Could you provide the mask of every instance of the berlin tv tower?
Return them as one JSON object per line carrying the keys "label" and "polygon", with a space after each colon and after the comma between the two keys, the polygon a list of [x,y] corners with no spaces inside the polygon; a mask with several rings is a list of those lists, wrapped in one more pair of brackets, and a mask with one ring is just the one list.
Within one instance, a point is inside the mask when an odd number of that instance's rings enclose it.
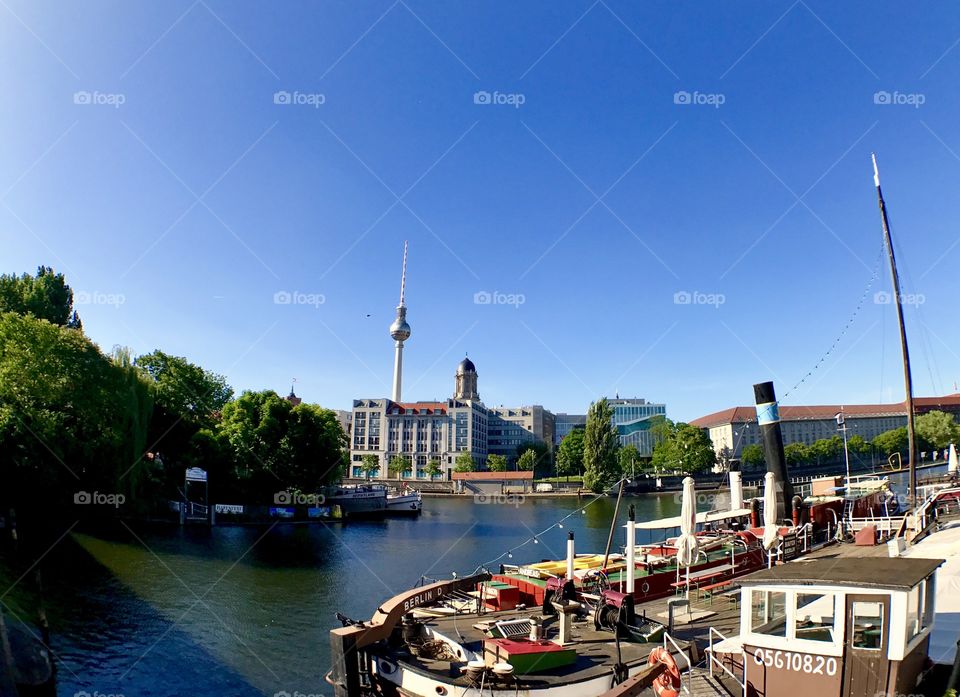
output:
{"label": "berlin tv tower", "polygon": [[395,341],[395,360],[393,380],[392,400],[396,402],[401,401],[402,372],[402,356],[404,341],[408,339],[411,333],[410,325],[406,322],[405,289],[405,281],[407,254],[407,243],[405,240],[402,268],[400,296],[399,304],[396,309],[396,318],[390,327],[390,335]]}

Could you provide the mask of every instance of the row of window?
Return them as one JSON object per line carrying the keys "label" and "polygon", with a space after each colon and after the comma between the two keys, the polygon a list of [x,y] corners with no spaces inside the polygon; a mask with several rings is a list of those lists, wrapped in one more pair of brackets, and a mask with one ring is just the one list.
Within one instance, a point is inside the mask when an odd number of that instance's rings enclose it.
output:
{"label": "row of window", "polygon": [[[844,607],[838,607],[842,596],[832,592],[811,592],[750,589],[750,631],[755,634],[790,639],[829,643],[836,643],[842,626],[837,620],[844,617]],[[876,600],[856,600],[851,605],[852,632],[851,645],[858,649],[880,650],[889,620],[885,615],[882,599],[891,597],[878,595]],[[906,643],[910,641],[932,622],[932,600],[928,597],[932,592],[929,582],[914,587],[907,597]]]}

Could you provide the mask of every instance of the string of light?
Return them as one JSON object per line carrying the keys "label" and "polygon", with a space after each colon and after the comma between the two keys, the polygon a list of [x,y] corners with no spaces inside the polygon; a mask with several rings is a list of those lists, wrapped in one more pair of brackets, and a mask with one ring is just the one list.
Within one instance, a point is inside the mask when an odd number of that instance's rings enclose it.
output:
{"label": "string of light", "polygon": [[879,271],[882,258],[885,250],[885,246],[881,246],[872,274],[852,314],[839,334],[828,349],[802,378],[780,398],[781,401],[786,399],[789,395],[802,385],[826,360],[837,347],[853,323],[862,308],[867,297],[873,285],[879,276]]}
{"label": "string of light", "polygon": [[[529,538],[523,542],[510,548],[497,557],[481,564],[472,572],[475,574],[483,570],[505,558],[513,558],[513,553],[531,543],[535,544],[539,544],[541,537],[555,529],[563,529],[565,521],[578,515],[585,515],[586,509],[602,498],[606,497],[607,493],[603,493],[597,495],[581,507],[571,512],[550,526]],[[614,483],[611,488],[619,487],[621,483],[628,481],[626,477]]]}

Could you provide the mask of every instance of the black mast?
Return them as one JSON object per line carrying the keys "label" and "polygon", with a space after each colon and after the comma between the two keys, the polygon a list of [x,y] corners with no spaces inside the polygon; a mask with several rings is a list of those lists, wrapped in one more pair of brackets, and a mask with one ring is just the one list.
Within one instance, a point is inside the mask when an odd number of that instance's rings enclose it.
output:
{"label": "black mast", "polygon": [[917,448],[915,435],[914,412],[911,367],[902,306],[900,284],[885,204],[882,194],[879,177],[876,155],[872,153],[872,159],[874,171],[874,180],[877,191],[885,243],[889,259],[901,342],[904,374],[905,392],[905,404],[907,415],[907,422],[909,462],[909,494],[912,505],[916,505],[916,462]]}

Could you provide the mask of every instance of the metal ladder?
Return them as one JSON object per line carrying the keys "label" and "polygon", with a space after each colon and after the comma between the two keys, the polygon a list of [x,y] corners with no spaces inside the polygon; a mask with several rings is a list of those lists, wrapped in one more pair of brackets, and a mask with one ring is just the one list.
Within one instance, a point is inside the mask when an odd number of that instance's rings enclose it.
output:
{"label": "metal ladder", "polygon": [[852,499],[846,499],[844,505],[843,511],[842,520],[847,521],[852,521],[855,503]]}

